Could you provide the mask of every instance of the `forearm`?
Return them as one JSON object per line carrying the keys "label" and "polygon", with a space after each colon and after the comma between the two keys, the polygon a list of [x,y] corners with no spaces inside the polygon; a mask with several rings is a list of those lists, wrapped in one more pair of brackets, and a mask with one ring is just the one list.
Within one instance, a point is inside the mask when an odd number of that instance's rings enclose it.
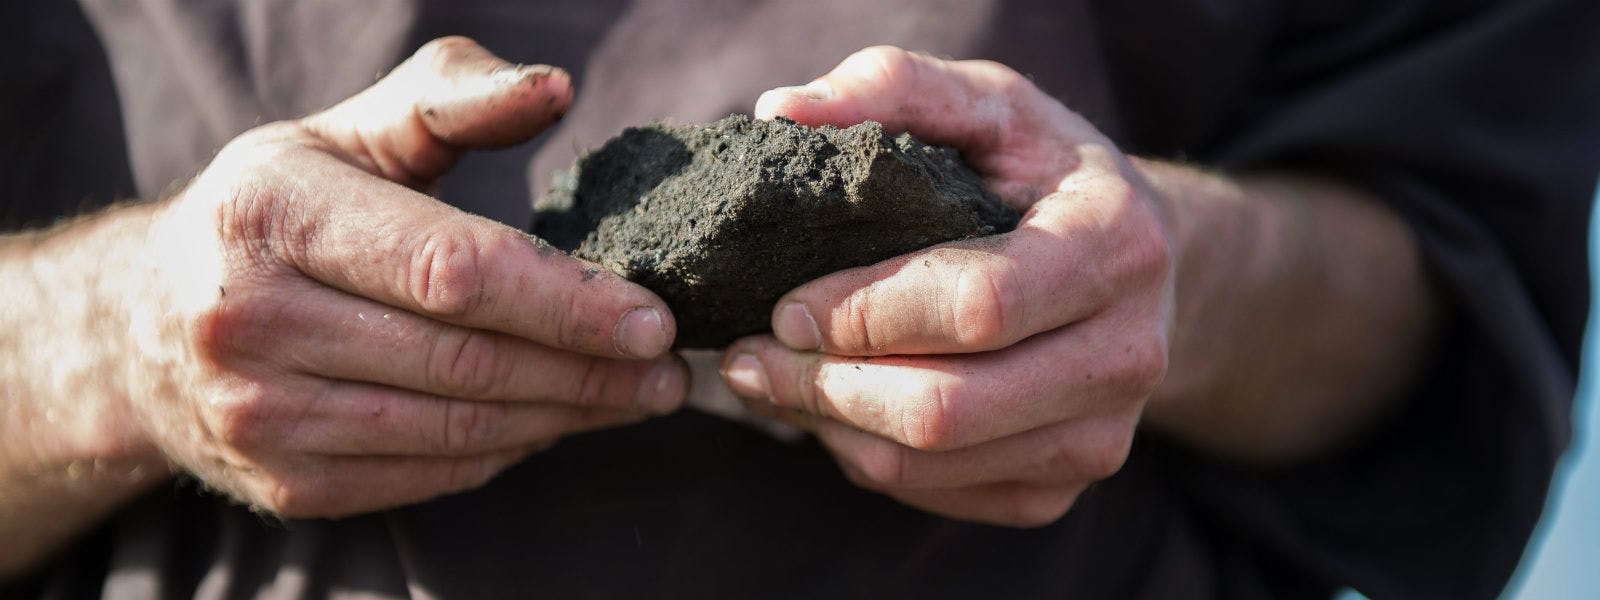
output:
{"label": "forearm", "polygon": [[168,477],[164,459],[138,435],[137,420],[118,396],[127,393],[114,356],[130,351],[127,317],[120,308],[128,283],[144,275],[135,268],[150,208],[129,205],[44,230],[0,237],[0,348],[0,476],[0,538],[6,541],[0,556],[0,580],[20,574],[141,491]]}
{"label": "forearm", "polygon": [[1169,374],[1146,411],[1148,426],[1229,459],[1258,464],[1281,464],[1335,449],[1403,397],[1427,359],[1439,309],[1418,249],[1409,230],[1396,214],[1359,190],[1309,176],[1244,177],[1234,180],[1174,165],[1140,162],[1140,169],[1168,201],[1178,256],[1176,323]]}

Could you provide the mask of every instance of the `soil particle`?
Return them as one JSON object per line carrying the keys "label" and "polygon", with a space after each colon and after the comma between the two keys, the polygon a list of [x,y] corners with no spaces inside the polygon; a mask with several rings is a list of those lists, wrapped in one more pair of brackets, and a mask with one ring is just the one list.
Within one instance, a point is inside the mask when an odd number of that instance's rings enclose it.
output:
{"label": "soil particle", "polygon": [[845,129],[804,127],[787,120],[759,121],[738,114],[707,125],[654,125],[630,128],[556,178],[551,190],[535,204],[534,234],[577,256],[597,263],[656,292],[669,304],[678,321],[678,347],[719,348],[741,336],[767,331],[773,305],[785,292],[822,275],[879,261],[942,242],[1009,231],[1019,217],[997,199],[951,149],[925,145],[907,134],[889,136],[877,122],[868,122]]}

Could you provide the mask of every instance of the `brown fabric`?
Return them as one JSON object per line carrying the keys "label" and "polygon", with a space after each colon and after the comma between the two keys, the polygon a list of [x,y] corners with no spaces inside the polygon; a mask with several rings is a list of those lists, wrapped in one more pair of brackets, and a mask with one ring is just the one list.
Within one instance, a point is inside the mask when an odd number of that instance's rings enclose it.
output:
{"label": "brown fabric", "polygon": [[446,201],[521,226],[550,173],[629,124],[665,117],[699,121],[749,109],[760,90],[809,80],[857,48],[884,42],[956,57],[991,58],[1015,66],[1130,150],[1234,170],[1285,167],[1328,171],[1379,192],[1411,222],[1456,313],[1429,379],[1401,413],[1345,455],[1279,473],[1243,471],[1212,464],[1151,435],[1142,435],[1124,471],[1096,487],[1058,524],[1023,532],[933,518],[850,486],[816,443],[783,444],[737,424],[690,412],[629,428],[575,437],[518,465],[481,490],[399,510],[340,521],[271,523],[182,485],[145,496],[14,593],[47,597],[552,596],[872,596],[1303,597],[1351,585],[1375,597],[1493,597],[1503,586],[1537,517],[1555,459],[1564,446],[1587,292],[1583,244],[1589,194],[1600,156],[1600,4],[1585,0],[1216,3],[1203,0],[877,2],[713,0],[673,2],[229,2],[84,0],[108,54],[129,142],[127,163],[146,197],[198,170],[219,145],[250,125],[314,110],[366,85],[422,41],[443,34],[469,34],[512,61],[560,63],[578,78],[577,104],[558,128],[525,148],[469,157],[445,184]]}

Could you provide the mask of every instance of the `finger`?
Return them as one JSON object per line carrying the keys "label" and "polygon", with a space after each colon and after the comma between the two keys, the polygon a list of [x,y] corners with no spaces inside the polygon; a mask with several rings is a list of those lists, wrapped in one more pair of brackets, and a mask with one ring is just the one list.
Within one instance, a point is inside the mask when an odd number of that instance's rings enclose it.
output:
{"label": "finger", "polygon": [[[910,506],[929,512],[955,519],[1005,527],[1032,528],[1045,526],[1057,521],[1067,513],[1086,486],[1069,486],[1043,487],[1020,483],[994,483],[951,490],[875,490]],[[854,474],[845,472],[854,481]]]}
{"label": "finger", "polygon": [[1122,468],[1131,445],[1131,418],[1103,420],[1079,420],[1040,428],[974,446],[941,452],[920,451],[827,419],[815,419],[810,429],[831,453],[863,483],[877,490],[917,490],[954,489],[1001,482],[1020,482],[1042,487],[1081,485],[1107,478]]}
{"label": "finger", "polygon": [[306,128],[343,150],[342,154],[370,171],[400,183],[419,188],[442,175],[465,148],[495,148],[513,145],[532,138],[564,114],[573,95],[569,76],[560,69],[544,65],[513,65],[493,55],[466,37],[447,37],[432,41],[373,86],[327,110],[301,121]]}
{"label": "finger", "polygon": [[1165,332],[1122,318],[1106,318],[1041,334],[1004,350],[970,355],[880,357],[863,359],[793,351],[765,336],[742,339],[729,349],[723,368],[725,382],[742,397],[768,398],[776,405],[835,420],[920,450],[949,450],[976,445],[1053,423],[1137,410],[1164,376],[1166,365]]}
{"label": "finger", "polygon": [[908,131],[927,142],[956,147],[973,167],[986,177],[997,194],[1014,206],[1022,209],[1051,189],[1078,163],[1077,146],[1087,143],[1111,146],[1091,125],[1036,88],[1025,77],[1000,64],[988,61],[949,61],[881,45],[852,54],[830,72],[807,86],[774,89],[762,95],[755,108],[757,118],[784,116],[806,125],[848,126],[867,120],[879,121],[891,132]]}
{"label": "finger", "polygon": [[273,285],[271,297],[262,299],[238,298],[236,302],[261,304],[255,311],[269,316],[272,344],[260,344],[252,351],[294,370],[327,378],[366,382],[441,396],[472,400],[557,403],[582,408],[599,407],[659,414],[673,411],[682,403],[687,385],[686,367],[672,354],[650,361],[622,360],[565,352],[502,333],[447,324],[313,284]]}
{"label": "finger", "polygon": [[1059,192],[1045,198],[1030,211],[1016,230],[999,236],[947,243],[874,264],[825,276],[794,289],[776,304],[771,322],[775,336],[791,348],[857,356],[980,352],[1006,347],[1029,336],[1088,318],[1135,291],[1160,289],[1171,258],[1157,219],[1145,203],[1111,200],[1115,195],[1130,193],[1120,181],[1108,181],[1096,196],[1085,200]]}
{"label": "finger", "polygon": [[460,400],[353,382],[329,382],[319,400],[309,406],[282,438],[272,441],[277,448],[306,454],[360,456],[372,455],[464,457],[548,443],[568,434],[635,423],[647,417],[648,413],[597,407],[585,408],[558,405]]}
{"label": "finger", "polygon": [[[845,126],[873,119],[894,132],[909,131],[930,143],[954,145],[965,151],[984,152],[1000,147],[1002,129],[1014,116],[1014,109],[1002,91],[1015,83],[1014,73],[995,63],[972,61],[944,61],[928,55],[888,46],[875,46],[851,54],[829,72],[806,86],[779,88],[764,93],[757,101],[755,114],[759,119],[782,115],[804,124]],[[968,118],[945,118],[956,112],[965,112]]]}
{"label": "finger", "polygon": [[[573,258],[513,228],[452,208],[422,194],[376,177],[305,177],[306,172],[350,170],[323,153],[305,151],[251,166],[255,177],[279,187],[269,193],[289,197],[284,202],[241,197],[223,229],[251,250],[275,254],[259,260],[282,261],[324,284],[404,310],[462,326],[499,331],[549,346],[590,354],[631,358],[653,358],[669,348],[676,329],[665,303],[649,291],[591,263]],[[190,193],[254,193],[250,189],[221,192],[207,188]]]}
{"label": "finger", "polygon": [[479,487],[529,453],[531,449],[520,448],[462,457],[402,457],[380,456],[343,457],[301,457],[269,464],[244,476],[242,497],[255,499],[258,508],[287,518],[333,518],[401,506]]}
{"label": "finger", "polygon": [[728,420],[737,422],[756,428],[781,441],[794,442],[803,437],[804,432],[760,412],[750,410],[744,401],[733,394],[723,382],[719,374],[721,362],[721,351],[708,349],[688,349],[677,351],[689,367],[691,387],[684,401],[684,405]]}

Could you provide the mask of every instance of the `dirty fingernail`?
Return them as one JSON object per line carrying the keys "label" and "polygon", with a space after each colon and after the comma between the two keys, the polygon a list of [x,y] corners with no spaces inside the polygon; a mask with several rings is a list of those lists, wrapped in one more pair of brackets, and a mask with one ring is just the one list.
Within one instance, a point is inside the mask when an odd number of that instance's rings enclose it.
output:
{"label": "dirty fingernail", "polygon": [[639,307],[628,312],[618,321],[614,331],[614,344],[618,353],[638,358],[648,358],[656,356],[665,350],[668,343],[662,317],[656,309],[647,307]]}
{"label": "dirty fingernail", "polygon": [[642,411],[658,415],[667,414],[679,408],[683,402],[686,388],[686,377],[680,364],[675,361],[663,361],[652,368],[643,379],[636,395],[636,406]]}
{"label": "dirty fingernail", "polygon": [[820,331],[814,319],[805,305],[799,302],[789,302],[778,308],[773,324],[775,336],[788,347],[799,350],[817,350],[821,349]]}
{"label": "dirty fingernail", "polygon": [[549,65],[543,64],[537,64],[533,65],[521,65],[520,70],[525,74],[540,78],[547,77],[556,73],[557,69]]}
{"label": "dirty fingernail", "polygon": [[489,73],[489,79],[494,85],[506,86],[520,84],[526,81],[532,81],[536,87],[539,80],[546,78],[554,73],[554,68],[548,65],[538,64],[533,65],[519,64],[504,64],[497,67]]}
{"label": "dirty fingernail", "polygon": [[762,363],[751,354],[738,354],[728,365],[723,374],[723,378],[733,392],[739,396],[749,398],[765,398],[769,397],[767,378]]}
{"label": "dirty fingernail", "polygon": [[499,66],[489,73],[489,78],[494,84],[503,86],[516,84],[522,81],[524,77],[524,65],[512,65],[508,64]]}

